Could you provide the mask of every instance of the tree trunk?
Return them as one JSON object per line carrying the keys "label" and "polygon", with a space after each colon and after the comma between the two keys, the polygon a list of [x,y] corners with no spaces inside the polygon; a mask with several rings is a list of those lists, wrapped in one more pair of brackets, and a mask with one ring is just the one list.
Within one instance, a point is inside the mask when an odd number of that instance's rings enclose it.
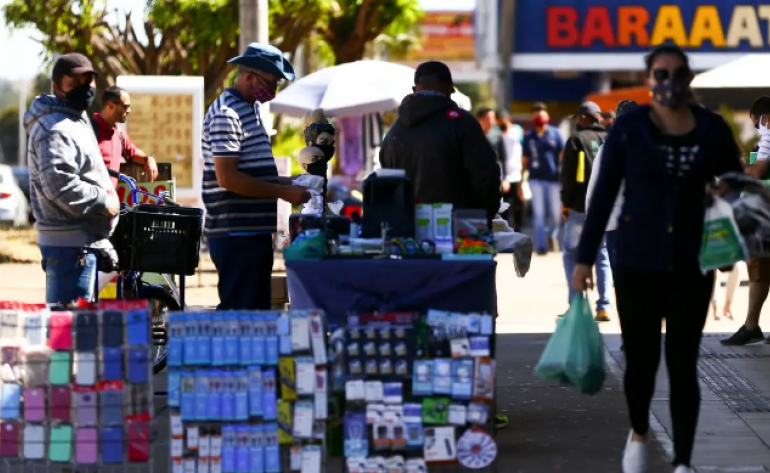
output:
{"label": "tree trunk", "polygon": [[346,42],[341,42],[335,41],[330,44],[335,56],[335,65],[353,62],[363,59],[366,47],[366,42],[355,39],[351,39]]}

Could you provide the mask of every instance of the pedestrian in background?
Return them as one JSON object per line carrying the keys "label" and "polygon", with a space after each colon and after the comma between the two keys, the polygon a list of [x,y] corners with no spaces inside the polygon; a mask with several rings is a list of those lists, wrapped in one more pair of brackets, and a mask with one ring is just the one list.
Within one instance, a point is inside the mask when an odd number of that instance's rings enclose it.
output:
{"label": "pedestrian in background", "polygon": [[[572,275],[575,267],[577,255],[577,247],[586,217],[586,201],[594,160],[606,137],[607,132],[602,123],[601,108],[595,102],[584,102],[576,112],[576,131],[566,142],[560,171],[561,191],[561,200],[566,216],[563,245],[563,261],[568,287],[568,306],[576,296],[580,293],[572,286]],[[603,242],[595,256],[597,283],[599,298],[597,302],[595,320],[599,322],[609,321],[608,309],[610,305],[610,290],[612,279],[609,260],[606,246]]]}
{"label": "pedestrian in background", "polygon": [[615,122],[616,118],[617,115],[615,111],[609,110],[611,111],[606,111],[602,113],[602,123],[605,128],[605,129],[609,130]]}
{"label": "pedestrian in background", "polygon": [[282,52],[273,46],[251,43],[243,54],[228,61],[238,67],[237,76],[232,86],[224,91],[209,107],[204,118],[202,148],[204,160],[203,187],[203,201],[206,208],[205,231],[208,237],[210,254],[218,274],[219,310],[269,310],[271,306],[271,290],[273,259],[273,235],[276,231],[277,219],[277,200],[282,199],[294,205],[304,204],[311,197],[306,187],[292,185],[290,178],[279,177],[269,138],[260,117],[259,106],[272,100],[281,81],[294,79],[294,68],[283,56]]}
{"label": "pedestrian in background", "polygon": [[592,267],[621,185],[625,181],[624,200],[618,226],[617,264],[614,270],[616,296],[626,359],[624,385],[632,429],[628,437],[622,463],[623,473],[644,473],[647,469],[649,414],[660,359],[662,318],[666,320],[665,353],[670,389],[670,406],[673,430],[675,473],[691,473],[691,459],[700,408],[700,390],[697,369],[700,344],[713,288],[713,272],[702,273],[699,258],[706,206],[707,189],[722,173],[742,171],[741,152],[728,125],[720,115],[691,103],[690,83],[693,77],[686,54],[676,46],[659,46],[646,57],[647,80],[653,100],[651,104],[634,108],[618,119],[609,134],[602,150],[603,160],[580,242],[573,283],[576,290],[582,291],[592,287]]}
{"label": "pedestrian in background", "polygon": [[527,170],[529,177],[528,181],[532,197],[531,201],[535,236],[535,250],[540,256],[550,251],[558,250],[558,235],[562,214],[559,177],[560,158],[564,148],[564,142],[558,129],[549,124],[550,118],[544,103],[537,103],[532,108],[531,119],[533,127],[525,133],[523,147],[523,168]]}
{"label": "pedestrian in background", "polygon": [[27,156],[30,175],[30,193],[38,244],[41,251],[43,268],[46,274],[46,302],[52,304],[69,304],[81,298],[93,301],[99,257],[116,260],[109,237],[117,223],[119,201],[100,152],[86,111],[92,104],[96,95],[94,84],[96,73],[90,61],[83,54],[67,53],[58,58],[52,69],[53,95],[41,95],[34,99],[24,117],[24,125],[28,138]]}
{"label": "pedestrian in background", "polygon": [[503,110],[497,113],[497,125],[502,133],[502,140],[505,147],[505,160],[503,168],[503,179],[501,187],[503,197],[510,206],[507,212],[508,221],[513,231],[522,232],[524,205],[522,182],[523,175],[522,158],[523,127],[512,122],[510,114]]}
{"label": "pedestrian in background", "polygon": [[507,158],[506,148],[501,129],[497,126],[497,116],[495,111],[489,108],[480,108],[476,113],[477,119],[487,139],[495,152],[498,164],[501,170],[501,178],[504,174],[505,164]]}

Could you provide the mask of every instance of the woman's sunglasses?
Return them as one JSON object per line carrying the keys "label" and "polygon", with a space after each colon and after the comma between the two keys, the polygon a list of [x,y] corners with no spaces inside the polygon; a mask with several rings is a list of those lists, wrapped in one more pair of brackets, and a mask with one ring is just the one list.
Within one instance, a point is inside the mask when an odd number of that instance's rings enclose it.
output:
{"label": "woman's sunglasses", "polygon": [[667,80],[680,79],[684,79],[690,76],[690,69],[684,66],[680,66],[671,71],[669,69],[663,68],[654,69],[652,72],[652,77],[658,82],[662,82]]}

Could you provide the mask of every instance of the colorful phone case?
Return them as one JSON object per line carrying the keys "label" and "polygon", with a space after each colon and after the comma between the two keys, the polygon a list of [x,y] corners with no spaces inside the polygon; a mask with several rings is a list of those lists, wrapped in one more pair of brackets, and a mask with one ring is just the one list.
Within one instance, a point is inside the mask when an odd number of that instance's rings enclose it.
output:
{"label": "colorful phone case", "polygon": [[96,349],[98,337],[98,325],[97,314],[94,312],[81,312],[75,315],[75,325],[76,349],[78,352],[89,351],[93,351]]}
{"label": "colorful phone case", "polygon": [[149,373],[148,372],[149,368],[148,363],[149,354],[146,348],[135,348],[128,351],[128,381],[132,383],[144,383],[148,382]]}
{"label": "colorful phone case", "polygon": [[45,392],[44,388],[25,388],[23,392],[24,400],[24,419],[28,422],[42,422],[45,418]]}
{"label": "colorful phone case", "polygon": [[45,428],[41,425],[26,424],[23,431],[23,455],[26,460],[40,460],[44,459],[45,451]]}
{"label": "colorful phone case", "polygon": [[55,350],[71,350],[73,345],[72,334],[72,313],[68,312],[55,312],[51,314],[50,323],[49,346]]}
{"label": "colorful phone case", "polygon": [[51,352],[46,349],[42,350],[26,351],[22,354],[23,366],[23,378],[25,386],[44,386],[49,384],[49,378],[50,358]]}
{"label": "colorful phone case", "polygon": [[102,430],[102,441],[101,445],[102,461],[105,464],[123,464],[123,428],[119,426],[114,427],[104,427]]}
{"label": "colorful phone case", "polygon": [[93,392],[77,392],[74,394],[75,398],[75,421],[78,426],[96,426],[98,421],[97,404],[97,393]]}
{"label": "colorful phone case", "polygon": [[49,459],[54,462],[62,462],[66,463],[71,461],[72,453],[72,427],[69,425],[59,425],[51,428],[49,447]]}
{"label": "colorful phone case", "polygon": [[56,351],[51,354],[49,368],[49,381],[51,385],[68,385],[71,380],[71,353],[64,351]]}
{"label": "colorful phone case", "polygon": [[75,462],[79,464],[93,464],[97,463],[98,455],[98,446],[97,429],[95,428],[89,427],[87,428],[78,428],[75,433]]}
{"label": "colorful phone case", "polygon": [[129,462],[145,462],[149,461],[149,427],[147,421],[129,421],[127,427],[128,459]]}
{"label": "colorful phone case", "polygon": [[121,425],[124,421],[122,399],[122,392],[118,391],[107,391],[100,393],[101,409],[101,420],[103,425]]}
{"label": "colorful phone case", "polygon": [[24,329],[24,335],[27,341],[31,345],[40,345],[45,343],[42,319],[42,314],[38,312],[28,312],[25,314]]}
{"label": "colorful phone case", "polygon": [[50,389],[50,400],[49,404],[50,412],[50,416],[52,420],[57,420],[63,422],[70,422],[71,416],[71,389],[67,386],[52,386]]}
{"label": "colorful phone case", "polygon": [[0,419],[7,420],[14,420],[19,419],[20,415],[21,393],[22,389],[20,385],[7,383],[2,385],[2,389],[0,391]]}
{"label": "colorful phone case", "polygon": [[78,386],[92,386],[96,383],[97,377],[97,365],[96,354],[93,352],[77,352],[75,355],[75,381]]}
{"label": "colorful phone case", "polygon": [[19,334],[19,321],[18,312],[14,310],[10,310],[2,313],[2,320],[0,320],[0,339],[14,340],[18,338]]}
{"label": "colorful phone case", "polygon": [[149,344],[149,328],[147,311],[132,311],[126,315],[128,338],[128,345],[133,346],[143,346]]}
{"label": "colorful phone case", "polygon": [[20,448],[20,427],[18,422],[14,421],[5,421],[0,424],[0,456],[7,457],[18,457]]}
{"label": "colorful phone case", "polygon": [[117,381],[122,380],[122,352],[121,348],[103,348],[102,371],[102,379],[105,381]]}
{"label": "colorful phone case", "polygon": [[118,348],[122,346],[123,342],[123,335],[124,331],[123,324],[123,314],[118,311],[105,311],[102,315],[103,326],[102,331],[102,346],[110,348]]}

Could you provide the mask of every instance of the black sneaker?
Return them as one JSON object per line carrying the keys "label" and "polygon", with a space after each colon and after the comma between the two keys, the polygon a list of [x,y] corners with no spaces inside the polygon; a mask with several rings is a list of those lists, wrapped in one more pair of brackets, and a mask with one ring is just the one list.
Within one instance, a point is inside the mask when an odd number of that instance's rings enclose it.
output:
{"label": "black sneaker", "polygon": [[765,340],[763,333],[760,327],[750,330],[743,326],[729,338],[721,340],[721,345],[732,346],[741,346],[761,342]]}

